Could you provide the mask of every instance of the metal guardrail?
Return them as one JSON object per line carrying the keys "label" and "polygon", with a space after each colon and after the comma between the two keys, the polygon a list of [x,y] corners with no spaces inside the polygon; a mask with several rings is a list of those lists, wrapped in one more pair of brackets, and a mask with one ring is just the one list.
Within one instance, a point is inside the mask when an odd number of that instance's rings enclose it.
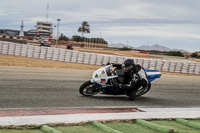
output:
{"label": "metal guardrail", "polygon": [[168,60],[152,59],[136,58],[132,57],[128,57],[111,55],[97,54],[93,53],[81,52],[73,50],[62,49],[49,47],[41,47],[23,44],[10,43],[0,42],[0,54],[4,54],[20,56],[34,58],[44,59],[49,60],[53,60],[65,62],[70,62],[86,64],[97,65],[104,65],[108,62],[113,63],[122,63],[125,59],[130,58],[134,59],[136,63],[141,65],[146,69],[153,69],[166,72],[186,73],[189,74],[200,74],[200,62],[188,61],[172,61]]}

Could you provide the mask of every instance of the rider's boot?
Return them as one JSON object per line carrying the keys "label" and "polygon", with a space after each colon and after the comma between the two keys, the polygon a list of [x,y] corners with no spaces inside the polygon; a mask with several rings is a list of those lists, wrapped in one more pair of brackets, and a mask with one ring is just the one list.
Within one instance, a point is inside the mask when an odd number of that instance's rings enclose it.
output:
{"label": "rider's boot", "polygon": [[132,101],[134,101],[136,97],[136,94],[137,90],[132,90],[129,95],[129,99]]}

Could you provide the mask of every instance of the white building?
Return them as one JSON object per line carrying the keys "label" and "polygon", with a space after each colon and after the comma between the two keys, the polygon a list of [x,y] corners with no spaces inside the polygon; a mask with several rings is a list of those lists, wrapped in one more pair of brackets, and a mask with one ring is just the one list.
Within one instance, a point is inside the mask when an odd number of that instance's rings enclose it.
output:
{"label": "white building", "polygon": [[19,36],[24,36],[24,31],[23,27],[24,29],[23,21],[23,19],[21,24],[20,28],[21,27],[20,31]]}
{"label": "white building", "polygon": [[52,27],[52,23],[46,22],[37,22],[36,29],[37,27],[36,31],[37,29],[37,32],[42,32],[51,33],[52,35],[53,28]]}
{"label": "white building", "polygon": [[53,31],[52,24],[53,23],[47,22],[40,22],[38,21],[35,27],[37,28],[34,30],[29,30],[28,35],[31,36],[39,37],[44,38],[51,38],[52,36]]}

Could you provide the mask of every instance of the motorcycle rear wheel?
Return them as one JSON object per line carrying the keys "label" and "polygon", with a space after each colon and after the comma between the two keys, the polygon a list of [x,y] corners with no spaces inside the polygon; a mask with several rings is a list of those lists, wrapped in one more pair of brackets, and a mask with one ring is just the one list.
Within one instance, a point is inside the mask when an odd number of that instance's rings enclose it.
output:
{"label": "motorcycle rear wheel", "polygon": [[96,94],[100,92],[100,86],[97,86],[89,80],[90,81],[87,81],[80,86],[79,90],[80,94],[82,94],[84,96],[91,96]]}
{"label": "motorcycle rear wheel", "polygon": [[[132,90],[130,94],[128,95],[130,100],[133,101],[134,101],[135,98],[141,96],[145,94],[149,91],[151,87],[151,83],[149,83],[147,87],[147,89],[146,87],[143,91],[142,90],[139,94],[137,88],[136,90]],[[139,89],[141,86],[138,86]],[[137,93],[138,93],[138,94],[137,95]]]}
{"label": "motorcycle rear wheel", "polygon": [[145,94],[149,91],[151,87],[151,83],[149,83],[146,89],[140,93],[136,95],[138,96],[137,97],[141,96]]}

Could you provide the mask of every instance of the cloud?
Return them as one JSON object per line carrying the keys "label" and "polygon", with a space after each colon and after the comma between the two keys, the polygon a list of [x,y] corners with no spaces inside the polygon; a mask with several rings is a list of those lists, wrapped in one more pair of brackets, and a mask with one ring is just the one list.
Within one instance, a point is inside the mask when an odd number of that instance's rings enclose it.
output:
{"label": "cloud", "polygon": [[47,3],[49,3],[48,21],[53,23],[53,25],[57,25],[57,18],[61,19],[60,26],[60,31],[69,37],[75,34],[80,34],[76,31],[83,21],[88,21],[91,29],[91,34],[87,34],[84,36],[93,37],[99,37],[101,31],[101,36],[105,38],[109,42],[124,42],[128,41],[129,43],[133,42],[137,42],[137,44],[142,44],[147,42],[152,44],[157,43],[165,44],[171,46],[179,43],[189,48],[188,43],[191,46],[195,46],[198,44],[200,32],[198,29],[200,28],[200,1],[198,0],[161,0],[115,0],[108,0],[110,1],[103,0],[99,1],[89,0],[73,0],[69,1],[61,0],[18,0],[20,1],[12,0],[1,0],[0,9],[0,28],[10,28],[19,29],[22,20],[24,20],[25,30],[33,29],[37,21],[46,21]]}

